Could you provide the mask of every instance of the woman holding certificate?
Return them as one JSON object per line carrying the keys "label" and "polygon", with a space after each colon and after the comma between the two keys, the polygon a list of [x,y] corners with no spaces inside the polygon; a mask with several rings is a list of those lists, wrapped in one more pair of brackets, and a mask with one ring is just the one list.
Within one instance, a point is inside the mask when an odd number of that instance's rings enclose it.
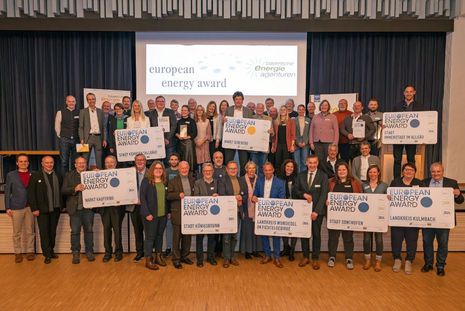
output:
{"label": "woman holding certificate", "polygon": [[210,123],[206,116],[205,109],[202,105],[197,105],[195,115],[195,120],[197,128],[197,135],[195,139],[194,138],[195,145],[196,159],[198,167],[199,167],[197,171],[201,174],[202,164],[204,163],[211,162],[210,151],[209,144],[212,137],[212,133]]}
{"label": "woman holding certificate", "polygon": [[[388,185],[381,181],[380,169],[378,165],[370,165],[367,171],[366,175],[368,180],[362,184],[364,194],[365,193],[369,193],[386,194],[387,192]],[[365,262],[363,266],[363,270],[368,270],[371,266],[371,250],[373,238],[373,232],[364,232],[363,237],[363,243]],[[381,271],[381,264],[383,249],[383,233],[379,232],[374,233],[375,237],[376,249],[376,259],[374,269],[377,273]]]}
{"label": "woman holding certificate", "polygon": [[296,132],[296,128],[294,120],[289,118],[289,114],[286,106],[284,105],[280,107],[279,114],[277,118],[274,122],[274,130],[275,136],[273,137],[273,141],[271,151],[273,153],[275,153],[275,167],[280,168],[282,164],[286,159],[290,158],[290,154],[294,152],[295,148]]}
{"label": "woman holding certificate", "polygon": [[189,164],[190,170],[193,171],[196,163],[195,158],[195,154],[193,141],[197,135],[197,126],[195,120],[189,117],[189,106],[183,105],[181,109],[181,119],[177,123],[175,134],[176,138],[179,140],[178,147],[178,152],[180,155],[182,161],[187,161]]}
{"label": "woman holding certificate", "polygon": [[[163,236],[170,211],[169,206],[166,200],[166,182],[165,169],[163,163],[159,161],[154,161],[148,171],[147,176],[143,180],[140,187],[140,195],[141,207],[140,212],[143,219],[143,223],[145,236],[144,245],[144,256],[146,259],[146,267],[151,270],[158,270],[158,266],[166,266],[166,263],[161,255],[163,243]],[[155,247],[155,256],[151,253]]]}
{"label": "woman holding certificate", "polygon": [[[353,252],[354,248],[353,231],[343,230],[334,230],[328,229],[329,238],[328,241],[328,246],[329,256],[328,267],[335,267],[336,254],[340,235],[342,234],[347,269],[351,271],[354,267],[353,262]],[[345,162],[341,162],[336,167],[336,171],[335,176],[329,180],[329,192],[358,193],[362,193],[362,186],[350,173],[348,164]]]}

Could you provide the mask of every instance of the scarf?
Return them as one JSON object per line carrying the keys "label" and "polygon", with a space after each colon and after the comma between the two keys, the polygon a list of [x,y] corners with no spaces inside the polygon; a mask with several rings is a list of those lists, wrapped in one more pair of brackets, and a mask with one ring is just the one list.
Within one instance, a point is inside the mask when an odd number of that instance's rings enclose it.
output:
{"label": "scarf", "polygon": [[43,177],[47,188],[48,208],[49,212],[53,212],[54,208],[59,208],[60,206],[60,195],[59,182],[55,172],[52,172],[53,186],[53,192],[46,172],[42,170]]}
{"label": "scarf", "polygon": [[247,200],[248,204],[248,217],[254,220],[255,214],[255,203],[252,202],[253,193],[254,193],[255,186],[257,179],[257,175],[254,175],[254,180],[252,185],[248,176],[245,176],[245,180],[247,185],[248,191],[248,196]]}

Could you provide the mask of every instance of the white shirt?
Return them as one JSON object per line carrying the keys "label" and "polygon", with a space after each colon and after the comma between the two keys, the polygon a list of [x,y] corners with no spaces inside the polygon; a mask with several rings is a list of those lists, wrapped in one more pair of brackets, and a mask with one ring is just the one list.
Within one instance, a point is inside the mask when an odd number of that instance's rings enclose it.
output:
{"label": "white shirt", "polygon": [[138,121],[135,121],[135,118],[129,117],[125,120],[127,120],[127,129],[140,128],[146,128],[150,127],[150,121],[148,117],[144,117],[140,116]]}
{"label": "white shirt", "polygon": [[100,132],[98,116],[97,115],[97,109],[96,107],[93,111],[90,107],[89,109],[90,119],[90,134],[101,134]]}
{"label": "white shirt", "polygon": [[264,198],[270,198],[270,194],[272,186],[273,176],[272,178],[268,180],[265,177],[264,190]]}
{"label": "white shirt", "polygon": [[369,167],[369,163],[368,159],[370,155],[366,156],[366,157],[362,155],[360,157],[361,161],[360,174],[360,180],[365,181],[367,180],[367,171]]}
{"label": "white shirt", "polygon": [[242,107],[239,109],[238,110],[235,106],[234,108],[234,118],[243,118],[243,107]]}

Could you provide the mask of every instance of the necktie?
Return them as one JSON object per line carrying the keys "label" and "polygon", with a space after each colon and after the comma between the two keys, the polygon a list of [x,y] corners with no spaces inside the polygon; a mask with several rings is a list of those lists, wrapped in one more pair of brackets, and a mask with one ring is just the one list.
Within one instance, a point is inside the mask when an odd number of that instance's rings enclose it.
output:
{"label": "necktie", "polygon": [[311,187],[313,178],[313,174],[311,171],[308,179],[308,183],[309,189]]}

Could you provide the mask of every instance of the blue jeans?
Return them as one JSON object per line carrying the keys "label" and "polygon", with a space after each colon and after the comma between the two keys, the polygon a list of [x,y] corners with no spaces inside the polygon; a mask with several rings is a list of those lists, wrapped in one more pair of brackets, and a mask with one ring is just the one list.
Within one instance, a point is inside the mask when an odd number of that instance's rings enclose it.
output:
{"label": "blue jeans", "polygon": [[166,243],[166,249],[172,249],[173,243],[173,228],[172,223],[170,218],[167,222],[165,231]]}
{"label": "blue jeans", "polygon": [[70,220],[71,232],[71,250],[74,254],[80,252],[81,248],[80,240],[81,226],[84,231],[85,253],[93,253],[93,245],[94,247],[93,238],[93,231],[94,213],[92,209],[83,209],[81,210],[77,210],[74,214],[69,216]]}
{"label": "blue jeans", "polygon": [[[277,237],[273,236],[272,238],[273,242],[273,256],[276,260],[280,258],[280,243],[281,237]],[[269,239],[269,236],[262,236],[262,243],[264,252],[266,256],[271,257],[272,254],[271,251]]]}
{"label": "blue jeans", "polygon": [[436,259],[436,267],[440,268],[444,268],[446,264],[446,260],[448,253],[448,249],[449,229],[422,228],[423,241],[424,255],[425,265],[433,266],[434,262],[434,251],[433,242],[435,237],[436,237],[438,244]]}
{"label": "blue jeans", "polygon": [[76,142],[74,139],[70,139],[65,137],[61,137],[59,140],[60,157],[61,163],[61,172],[64,174],[69,171],[72,170],[69,166],[73,164],[74,158],[76,154]]}
{"label": "blue jeans", "polygon": [[298,168],[298,172],[302,172],[306,170],[306,159],[309,153],[309,146],[307,145],[301,148],[297,146],[294,152],[294,160],[296,161]]}
{"label": "blue jeans", "polygon": [[160,217],[154,217],[152,221],[148,221],[144,218],[143,222],[144,226],[145,239],[144,244],[144,257],[148,258],[152,257],[154,247],[157,254],[162,252],[163,239],[163,235],[165,230],[167,219],[166,215]]}
{"label": "blue jeans", "polygon": [[265,162],[266,162],[268,157],[268,153],[258,152],[254,152],[250,153],[250,160],[254,162],[257,166],[257,174],[259,175],[263,175],[262,167]]}

